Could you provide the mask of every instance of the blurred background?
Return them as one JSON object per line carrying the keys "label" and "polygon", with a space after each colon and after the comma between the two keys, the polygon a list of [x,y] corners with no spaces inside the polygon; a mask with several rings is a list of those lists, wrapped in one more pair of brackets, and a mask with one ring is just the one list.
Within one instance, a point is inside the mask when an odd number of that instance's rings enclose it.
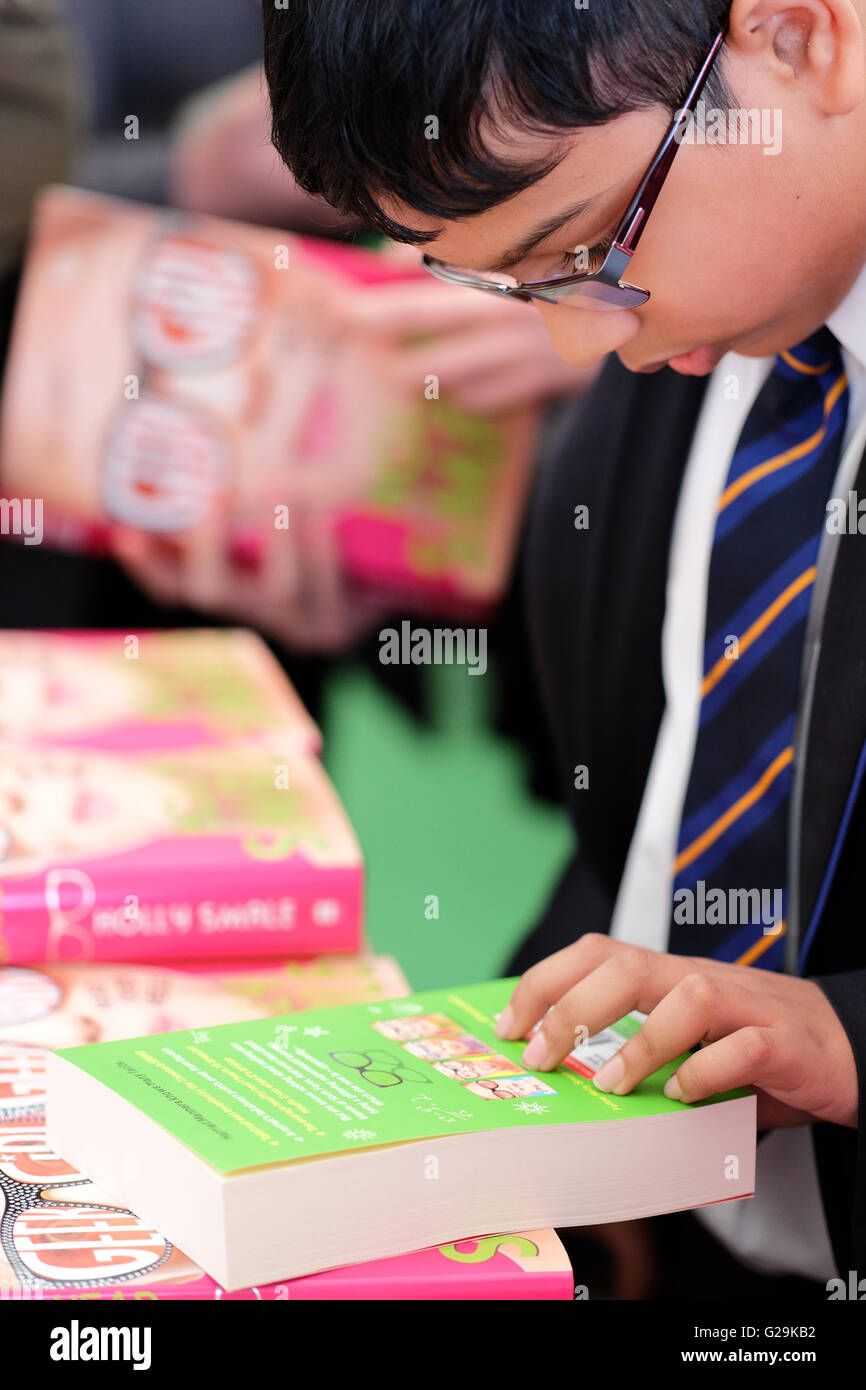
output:
{"label": "blurred background", "polygon": [[[521,603],[519,555],[508,591],[489,620],[489,668],[484,678],[470,678],[466,666],[383,667],[378,660],[380,627],[419,614],[363,611],[322,550],[300,558],[303,582],[282,596],[248,594],[239,613],[228,572],[203,587],[194,554],[166,553],[145,536],[126,536],[111,559],[24,550],[0,538],[0,626],[146,627],[229,621],[254,627],[267,638],[325,732],[325,761],[361,841],[368,867],[368,936],[375,951],[397,954],[412,985],[420,989],[496,975],[541,912],[568,852],[569,834],[559,802],[559,784],[568,771],[555,765],[535,695]],[[0,347],[5,346],[15,303],[32,200],[42,185],[60,181],[129,199],[371,245],[375,240],[300,191],[278,162],[268,140],[268,115],[259,63],[261,40],[257,0],[0,0],[0,135],[5,158],[0,220]],[[367,288],[347,310],[356,330],[391,342],[394,375],[418,372],[409,339],[422,332],[435,339],[435,368],[443,387],[463,410],[482,416],[521,404],[539,410],[535,470],[540,472],[588,379],[555,358],[537,316],[521,306],[473,297],[430,280],[384,297]],[[438,918],[429,914],[431,895],[438,899]]]}

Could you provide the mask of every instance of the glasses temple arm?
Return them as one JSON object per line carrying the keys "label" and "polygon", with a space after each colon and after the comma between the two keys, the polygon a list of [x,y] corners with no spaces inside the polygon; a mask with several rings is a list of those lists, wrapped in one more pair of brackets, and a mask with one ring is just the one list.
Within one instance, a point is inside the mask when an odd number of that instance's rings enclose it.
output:
{"label": "glasses temple arm", "polygon": [[658,152],[637,193],[624,217],[614,243],[616,248],[630,257],[636,249],[645,226],[661,191],[679,148],[681,133],[690,121],[727,34],[723,30],[718,35],[695,81],[683,107],[678,110],[676,119]]}

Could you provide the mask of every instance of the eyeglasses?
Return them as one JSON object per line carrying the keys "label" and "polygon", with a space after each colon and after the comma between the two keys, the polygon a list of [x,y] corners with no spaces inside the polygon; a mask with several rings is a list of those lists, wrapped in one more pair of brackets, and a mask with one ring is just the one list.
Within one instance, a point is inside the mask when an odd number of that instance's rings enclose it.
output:
{"label": "eyeglasses", "polygon": [[352,1070],[356,1070],[368,1083],[378,1088],[385,1088],[402,1084],[407,1080],[418,1081],[429,1084],[430,1079],[429,1075],[413,1069],[383,1049],[370,1048],[368,1052],[338,1051],[327,1054],[338,1064]]}
{"label": "eyeglasses", "polygon": [[616,310],[639,308],[650,299],[650,292],[627,283],[623,279],[661,191],[725,38],[724,30],[717,35],[683,106],[678,110],[672,123],[617,230],[600,269],[591,273],[579,267],[585,251],[580,248],[575,254],[574,273],[525,282],[453,267],[426,254],[421,258],[425,269],[438,279],[529,303],[535,300],[585,309]]}

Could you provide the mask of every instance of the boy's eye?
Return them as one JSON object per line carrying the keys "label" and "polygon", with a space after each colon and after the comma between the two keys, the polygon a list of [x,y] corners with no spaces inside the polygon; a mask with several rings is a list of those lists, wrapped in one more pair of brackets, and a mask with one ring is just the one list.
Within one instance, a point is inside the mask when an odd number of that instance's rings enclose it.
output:
{"label": "boy's eye", "polygon": [[558,255],[545,258],[539,257],[531,267],[531,274],[520,277],[527,280],[542,280],[575,273],[593,274],[602,268],[605,259],[613,244],[614,234],[610,234],[601,241],[590,247],[580,245]]}
{"label": "boy's eye", "polygon": [[609,234],[601,241],[590,247],[578,246],[564,256],[563,261],[569,271],[576,268],[578,272],[583,271],[594,273],[601,269],[605,259],[613,244],[613,234]]}
{"label": "boy's eye", "polygon": [[594,246],[586,249],[586,258],[589,264],[587,268],[592,272],[600,270],[606,257],[613,245],[614,235],[610,234]]}

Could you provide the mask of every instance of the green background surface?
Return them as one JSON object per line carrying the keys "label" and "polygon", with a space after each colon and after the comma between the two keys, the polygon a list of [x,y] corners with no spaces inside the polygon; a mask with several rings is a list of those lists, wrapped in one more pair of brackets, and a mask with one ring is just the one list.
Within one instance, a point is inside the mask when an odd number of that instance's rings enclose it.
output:
{"label": "green background surface", "polygon": [[[503,975],[510,953],[540,915],[570,850],[571,838],[564,812],[532,798],[526,783],[522,756],[517,748],[489,731],[488,706],[496,677],[492,664],[485,676],[470,676],[466,667],[428,667],[424,677],[432,683],[434,728],[420,726],[362,667],[342,666],[330,680],[323,719],[326,763],[361,842],[367,866],[367,931],[374,950],[396,956],[414,989],[430,989]],[[425,918],[426,899],[435,893],[439,899],[439,920]]]}

